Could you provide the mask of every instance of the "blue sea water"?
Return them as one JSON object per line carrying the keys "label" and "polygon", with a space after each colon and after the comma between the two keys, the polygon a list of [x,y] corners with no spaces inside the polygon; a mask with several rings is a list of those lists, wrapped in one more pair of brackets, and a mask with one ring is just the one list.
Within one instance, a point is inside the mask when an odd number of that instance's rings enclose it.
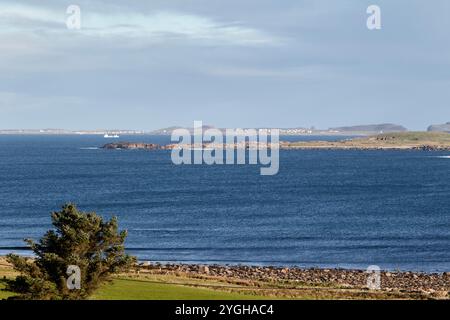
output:
{"label": "blue sea water", "polygon": [[[280,172],[274,176],[260,176],[258,166],[203,165],[175,166],[170,159],[170,151],[103,150],[96,148],[109,141],[100,136],[0,136],[0,254],[11,252],[25,253],[22,238],[38,238],[51,227],[50,213],[69,201],[77,203],[81,210],[94,211],[106,217],[117,215],[121,228],[128,229],[127,249],[142,260],[233,264],[314,266],[323,267],[364,268],[374,264],[386,269],[429,271],[450,271],[450,159],[447,152],[401,151],[356,151],[322,150],[299,151],[287,150],[280,152]],[[170,137],[130,136],[120,140],[168,143]]]}

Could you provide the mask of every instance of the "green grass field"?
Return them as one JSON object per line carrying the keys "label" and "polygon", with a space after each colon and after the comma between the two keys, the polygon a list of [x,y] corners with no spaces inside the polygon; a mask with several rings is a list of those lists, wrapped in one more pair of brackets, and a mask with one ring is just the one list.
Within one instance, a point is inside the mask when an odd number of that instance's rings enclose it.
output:
{"label": "green grass field", "polygon": [[450,134],[442,132],[417,132],[411,131],[413,132],[389,133],[381,134],[376,137],[381,138],[389,138],[399,143],[406,142],[431,142],[445,144],[450,143]]}
{"label": "green grass field", "polygon": [[102,286],[92,297],[92,299],[107,300],[224,300],[255,299],[263,299],[265,298],[253,295],[247,295],[216,290],[212,289],[191,287],[187,286],[152,282],[143,280],[123,279],[117,279],[110,283]]}
{"label": "green grass field", "polygon": [[13,295],[11,292],[3,291],[4,287],[5,289],[5,284],[4,280],[0,280],[0,300],[3,299],[5,299]]}
{"label": "green grass field", "polygon": [[450,133],[432,132],[402,132],[400,133],[387,133],[374,136],[362,137],[337,141],[304,141],[290,142],[288,147],[295,148],[329,148],[333,149],[338,148],[359,148],[363,149],[368,148],[376,148],[391,149],[395,148],[402,149],[406,149],[419,148],[424,146],[444,148],[450,148]]}
{"label": "green grass field", "polygon": [[[222,300],[263,299],[268,297],[259,296],[255,294],[245,294],[228,289],[227,286],[236,289],[242,289],[242,286],[224,284],[219,281],[213,280],[206,281],[199,279],[194,279],[169,275],[164,275],[148,276],[137,278],[124,276],[115,278],[110,282],[103,284],[89,299],[106,300]],[[6,283],[6,279],[11,279],[17,275],[10,266],[3,264],[0,267],[0,300],[15,295],[11,292],[4,291]]]}
{"label": "green grass field", "polygon": [[[152,282],[143,280],[123,279],[116,279],[104,285],[90,298],[94,300],[240,300],[245,299],[249,300],[260,299],[265,299],[261,296],[247,295],[203,288],[190,287],[188,286]],[[3,291],[5,285],[4,281],[0,280],[0,299],[5,299],[13,295],[11,292]]]}

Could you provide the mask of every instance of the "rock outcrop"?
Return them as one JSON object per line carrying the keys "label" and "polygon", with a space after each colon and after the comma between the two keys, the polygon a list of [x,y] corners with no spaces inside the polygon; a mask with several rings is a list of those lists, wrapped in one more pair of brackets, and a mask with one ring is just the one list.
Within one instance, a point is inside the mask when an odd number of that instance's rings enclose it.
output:
{"label": "rock outcrop", "polygon": [[110,143],[106,144],[101,148],[108,149],[129,149],[134,150],[138,149],[147,150],[154,150],[161,149],[161,146],[157,144],[148,143],[130,142],[118,142],[116,143]]}

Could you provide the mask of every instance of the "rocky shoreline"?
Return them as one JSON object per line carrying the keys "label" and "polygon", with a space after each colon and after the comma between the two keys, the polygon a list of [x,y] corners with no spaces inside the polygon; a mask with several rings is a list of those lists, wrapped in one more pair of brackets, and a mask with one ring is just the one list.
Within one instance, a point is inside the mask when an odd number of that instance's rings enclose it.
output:
{"label": "rocky shoreline", "polygon": [[[165,264],[142,262],[139,266],[139,272],[146,272],[154,274],[182,274],[194,277],[207,277],[233,279],[243,282],[259,281],[269,283],[300,284],[304,286],[327,287],[350,289],[368,290],[367,286],[368,274],[366,270],[332,269],[310,268],[311,269],[274,267],[242,266],[202,265],[188,264]],[[450,272],[440,273],[426,273],[402,271],[380,271],[380,289],[375,291],[396,294],[414,294],[424,298],[449,299],[450,283]]]}
{"label": "rocky shoreline", "polygon": [[[137,278],[151,278],[155,280],[168,279],[179,279],[179,283],[185,283],[188,278],[204,285],[223,283],[218,287],[222,288],[238,286],[256,294],[261,294],[263,291],[270,296],[293,298],[307,294],[314,297],[321,298],[331,297],[341,299],[355,298],[384,299],[450,299],[450,272],[436,273],[428,273],[404,271],[380,271],[380,289],[369,289],[367,283],[369,275],[368,271],[353,269],[281,267],[236,265],[238,266],[166,263],[146,262],[139,263],[129,272],[118,277]],[[17,275],[4,257],[0,257],[0,274],[12,276]]]}
{"label": "rocky shoreline", "polygon": [[[369,151],[378,150],[394,150],[429,151],[450,151],[450,146],[425,144],[423,145],[374,145],[358,144],[351,141],[327,142],[323,141],[301,142],[294,143],[290,142],[282,141],[279,144],[279,149],[286,150],[365,150]],[[225,149],[242,149],[255,150],[261,147],[257,143],[245,142],[246,143],[224,144],[220,145],[212,143],[194,144],[174,144],[162,145],[150,143],[123,142],[109,143],[100,148],[111,150],[162,150],[185,149],[189,149],[193,150],[197,149],[201,149],[205,150],[217,148]],[[271,150],[272,145],[268,144],[264,147]]]}
{"label": "rocky shoreline", "polygon": [[122,149],[137,150],[155,150],[160,149],[163,147],[161,145],[150,143],[129,142],[119,142],[115,143],[109,143],[102,146],[103,149],[107,149],[112,150],[116,149],[118,150]]}
{"label": "rocky shoreline", "polygon": [[382,134],[375,136],[334,141],[298,141],[294,142],[286,141],[281,141],[277,144],[264,143],[262,144],[256,141],[245,141],[229,143],[210,143],[206,142],[182,144],[172,144],[164,145],[130,142],[109,143],[103,146],[104,149],[128,149],[159,150],[186,149],[246,149],[277,148],[285,150],[310,150],[314,149],[323,150],[407,150],[430,151],[450,151],[450,133],[445,133],[406,132],[408,133]]}

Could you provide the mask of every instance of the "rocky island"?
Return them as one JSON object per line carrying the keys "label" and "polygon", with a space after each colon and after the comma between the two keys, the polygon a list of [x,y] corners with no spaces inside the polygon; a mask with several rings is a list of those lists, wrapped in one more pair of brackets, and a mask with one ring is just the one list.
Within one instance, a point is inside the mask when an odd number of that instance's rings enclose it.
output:
{"label": "rocky island", "polygon": [[163,147],[160,145],[151,143],[131,142],[119,142],[115,143],[108,143],[101,147],[104,149],[123,149],[138,150],[136,149],[145,150],[155,150],[160,149]]}
{"label": "rocky island", "polygon": [[[351,150],[412,150],[435,151],[450,151],[450,133],[438,132],[399,132],[382,134],[373,136],[335,141],[325,141],[321,140],[315,141],[300,141],[294,142],[280,141],[279,145],[280,149],[291,150],[324,149]],[[205,149],[218,147],[218,145],[213,143],[191,144],[183,144],[185,145],[176,144],[160,145],[151,143],[133,142],[119,142],[106,144],[101,148],[108,149],[152,150],[170,150],[178,148],[190,148],[192,149],[201,148]],[[259,145],[255,142],[247,142],[228,144],[222,144],[223,149],[234,148],[256,149]],[[266,147],[270,148],[270,144]]]}

